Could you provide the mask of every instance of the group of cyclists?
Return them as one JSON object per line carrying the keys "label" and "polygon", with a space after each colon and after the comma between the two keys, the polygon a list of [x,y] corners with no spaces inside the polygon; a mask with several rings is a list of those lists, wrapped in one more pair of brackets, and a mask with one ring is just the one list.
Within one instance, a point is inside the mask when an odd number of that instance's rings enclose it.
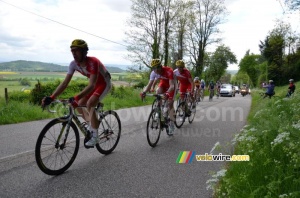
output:
{"label": "group of cyclists", "polygon": [[[98,133],[99,121],[94,110],[99,101],[103,99],[111,89],[111,78],[110,74],[98,58],[90,56],[87,56],[89,48],[87,43],[81,39],[74,39],[70,46],[70,50],[74,59],[71,62],[66,76],[63,81],[50,96],[44,97],[41,102],[43,107],[48,105],[66,89],[72,78],[75,71],[79,72],[83,75],[89,78],[89,83],[82,91],[73,97],[69,98],[69,101],[73,107],[86,105],[87,109],[77,109],[83,116],[88,125],[88,130],[92,132],[92,138],[84,144],[87,146],[94,146],[98,140]],[[164,94],[164,99],[169,100],[169,116],[171,120],[170,122],[169,129],[171,135],[174,131],[175,112],[174,107],[174,99],[177,89],[177,85],[179,88],[180,98],[183,98],[186,92],[190,91],[192,100],[199,99],[199,95],[203,94],[206,86],[204,80],[196,76],[193,80],[191,73],[185,66],[185,62],[181,60],[176,61],[176,68],[174,71],[171,67],[163,66],[160,59],[153,59],[151,62],[151,66],[152,70],[148,84],[143,90],[140,97],[145,97],[147,91],[154,90],[156,82],[160,81],[155,93],[160,94]],[[214,94],[214,90],[217,90],[218,95],[221,85],[219,80],[215,85],[213,81],[210,81],[207,89]],[[266,94],[271,95],[274,91],[274,85],[273,81],[270,81],[269,85],[266,86],[267,90]],[[290,80],[289,95],[290,95],[294,92],[295,88],[293,83],[293,79]]]}
{"label": "group of cyclists", "polygon": [[[191,111],[195,110],[195,105],[194,101],[196,100],[200,101],[201,97],[203,101],[205,86],[205,82],[202,78],[200,81],[199,77],[192,78],[191,72],[185,67],[185,62],[182,60],[177,60],[175,64],[177,69],[173,70],[171,67],[163,66],[160,59],[153,59],[150,65],[152,70],[149,81],[146,87],[145,87],[140,95],[143,99],[148,91],[154,91],[156,85],[158,81],[160,81],[156,90],[155,89],[156,94],[164,94],[164,99],[168,100],[169,108],[169,116],[170,120],[169,129],[169,134],[172,135],[175,129],[174,124],[175,118],[174,100],[178,90],[180,99],[183,101],[185,96],[186,91],[190,93],[191,99],[193,102],[193,106]],[[215,85],[211,80],[208,86],[208,90],[214,94],[214,90],[217,90],[218,93],[222,84],[218,81]]]}

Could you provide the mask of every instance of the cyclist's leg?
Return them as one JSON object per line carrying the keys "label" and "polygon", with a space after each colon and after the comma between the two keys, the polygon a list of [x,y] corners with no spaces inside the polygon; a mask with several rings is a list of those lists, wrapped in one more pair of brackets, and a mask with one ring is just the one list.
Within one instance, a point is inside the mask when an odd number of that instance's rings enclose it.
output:
{"label": "cyclist's leg", "polygon": [[99,123],[98,117],[96,113],[95,108],[99,102],[100,101],[105,97],[110,90],[111,89],[111,85],[110,81],[105,84],[105,83],[100,86],[97,86],[94,90],[90,95],[86,104],[87,105],[87,109],[89,113],[89,118],[91,122],[91,124],[92,138],[87,142],[86,143],[87,146],[94,146],[98,141],[98,130],[100,122]]}
{"label": "cyclist's leg", "polygon": [[174,107],[174,97],[175,93],[174,89],[171,93],[170,91],[170,98],[168,100],[169,116],[170,120],[169,125],[169,135],[172,135],[175,129],[175,115],[176,115]]}

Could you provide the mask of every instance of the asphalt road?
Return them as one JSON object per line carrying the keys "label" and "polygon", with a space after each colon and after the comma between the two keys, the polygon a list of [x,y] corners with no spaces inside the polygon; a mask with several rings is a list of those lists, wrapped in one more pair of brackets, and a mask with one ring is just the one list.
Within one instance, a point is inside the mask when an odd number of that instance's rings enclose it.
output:
{"label": "asphalt road", "polygon": [[[237,94],[234,98],[222,97],[209,102],[207,98],[197,105],[197,110],[194,122],[190,124],[186,121],[181,129],[176,129],[174,137],[169,137],[163,132],[156,148],[152,148],[148,145],[145,134],[146,122],[150,110],[150,106],[118,110],[122,125],[122,134],[119,144],[112,154],[105,156],[101,154],[95,149],[84,149],[82,140],[77,158],[69,169],[63,174],[59,176],[49,176],[40,171],[35,161],[34,154],[35,143],[39,133],[49,120],[38,121],[0,126],[0,198],[24,197],[133,197],[211,197],[212,192],[206,189],[206,181],[211,178],[211,173],[220,170],[227,163],[214,161],[208,162],[194,160],[189,164],[177,164],[176,161],[181,151],[194,151],[198,155],[208,154],[217,142],[224,146],[229,144],[234,135],[239,132],[246,123],[246,119],[251,105],[251,96],[243,97]],[[227,146],[218,152],[227,154],[233,149]]]}

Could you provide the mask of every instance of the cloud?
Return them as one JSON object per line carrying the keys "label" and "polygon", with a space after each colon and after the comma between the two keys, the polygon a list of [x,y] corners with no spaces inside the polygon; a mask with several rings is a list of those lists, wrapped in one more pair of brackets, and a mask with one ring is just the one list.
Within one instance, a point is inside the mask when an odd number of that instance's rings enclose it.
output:
{"label": "cloud", "polygon": [[[69,63],[72,58],[69,48],[70,44],[73,39],[80,38],[87,41],[90,49],[89,55],[98,57],[105,64],[130,64],[130,62],[124,58],[127,53],[124,41],[125,40],[126,20],[130,19],[131,0],[21,0],[3,0],[8,3],[0,2],[0,61],[8,61],[21,59],[56,63]],[[237,56],[239,61],[249,48],[252,53],[259,53],[258,45],[260,40],[264,40],[269,31],[273,29],[277,17],[293,23],[297,27],[299,23],[299,16],[296,17],[284,14],[281,6],[278,1],[270,0],[253,0],[249,1],[241,0],[226,0],[225,3],[230,14],[226,23],[220,27],[223,32],[223,43],[231,49]],[[231,66],[237,69],[237,65]]]}

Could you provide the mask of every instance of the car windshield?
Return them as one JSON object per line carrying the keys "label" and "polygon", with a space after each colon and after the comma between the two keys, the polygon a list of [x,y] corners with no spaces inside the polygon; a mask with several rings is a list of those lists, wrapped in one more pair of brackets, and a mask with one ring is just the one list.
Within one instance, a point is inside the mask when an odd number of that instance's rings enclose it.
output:
{"label": "car windshield", "polygon": [[225,84],[220,87],[222,88],[231,89],[231,85]]}

